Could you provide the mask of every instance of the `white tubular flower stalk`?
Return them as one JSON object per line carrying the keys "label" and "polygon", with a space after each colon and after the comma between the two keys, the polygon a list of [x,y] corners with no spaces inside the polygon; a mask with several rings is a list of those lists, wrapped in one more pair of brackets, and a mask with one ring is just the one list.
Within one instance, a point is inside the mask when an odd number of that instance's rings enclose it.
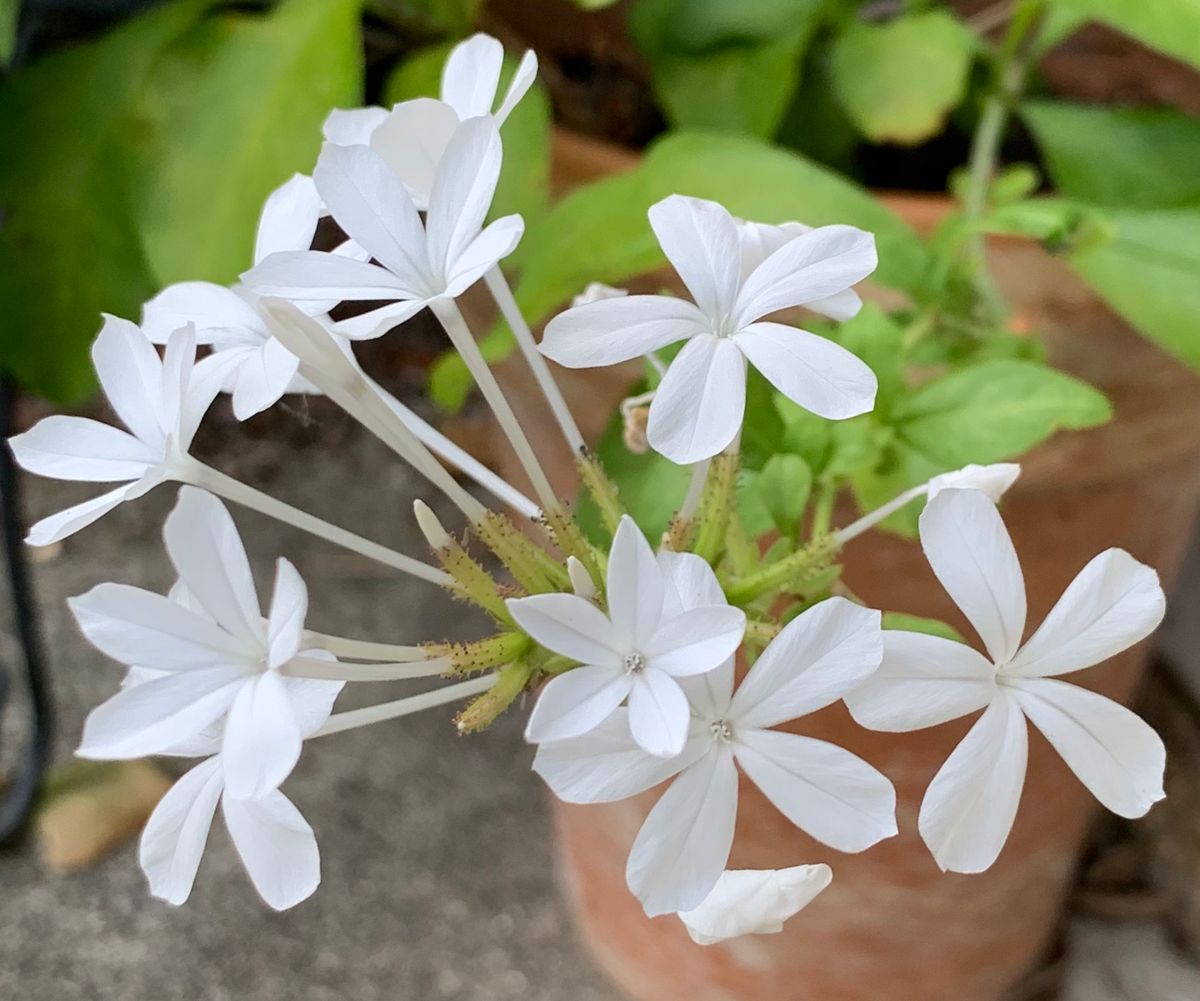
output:
{"label": "white tubular flower stalk", "polygon": [[457,701],[481,693],[491,687],[496,678],[496,673],[490,673],[459,683],[416,695],[360,709],[333,714],[323,726],[313,734],[314,738],[353,729],[404,716]]}
{"label": "white tubular flower stalk", "polygon": [[383,661],[414,662],[431,659],[423,646],[389,644],[341,637],[310,631],[306,633],[305,643],[308,648],[325,650],[340,658]]}
{"label": "white tubular flower stalk", "polygon": [[372,663],[364,664],[337,662],[313,658],[297,657],[290,662],[285,673],[289,677],[351,682],[374,682],[418,679],[441,676],[453,666],[448,658],[436,658],[428,660],[394,663]]}

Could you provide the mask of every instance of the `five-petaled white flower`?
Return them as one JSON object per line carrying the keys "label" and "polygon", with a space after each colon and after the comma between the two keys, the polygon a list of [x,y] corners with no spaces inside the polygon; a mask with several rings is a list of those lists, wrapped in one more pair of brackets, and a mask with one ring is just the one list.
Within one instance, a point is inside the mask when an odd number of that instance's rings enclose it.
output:
{"label": "five-petaled white flower", "polygon": [[719,587],[708,596],[712,599],[687,609],[665,606],[663,574],[648,542],[628,515],[619,524],[609,556],[606,593],[608,617],[587,599],[573,594],[543,594],[507,601],[516,623],[543,647],[584,664],[552,678],[542,692],[529,719],[526,735],[531,742],[559,741],[583,734],[601,725],[628,696],[629,707],[621,722],[638,746],[652,756],[670,757],[681,752],[688,735],[689,707],[679,679],[713,670],[733,654],[744,636],[745,614],[727,603]]}
{"label": "five-petaled white flower", "polygon": [[1120,549],[1110,549],[1095,557],[1077,576],[1030,640],[1021,645],[1027,615],[1024,579],[1011,539],[992,501],[978,490],[946,489],[929,502],[920,518],[920,540],[934,573],[982,639],[988,658],[964,644],[940,637],[903,631],[886,631],[881,669],[845,700],[856,721],[870,729],[898,732],[920,729],[985,710],[930,784],[919,814],[919,828],[941,869],[959,872],[980,872],[995,862],[1013,825],[1027,771],[1027,717],[1048,739],[1087,788],[1111,811],[1128,818],[1141,816],[1163,796],[1164,745],[1151,728],[1128,709],[1094,692],[1053,678],[1105,661],[1150,634],[1164,615],[1165,601],[1156,573]]}
{"label": "five-petaled white flower", "polygon": [[[737,808],[738,766],[788,819],[817,840],[842,851],[859,852],[896,833],[894,789],[886,777],[856,755],[826,742],[771,728],[830,705],[858,685],[877,668],[882,654],[880,614],[835,596],[812,607],[790,622],[764,651],[735,692],[733,658],[718,670],[683,680],[693,713],[683,753],[669,760],[648,756],[631,739],[625,710],[619,710],[591,732],[578,738],[541,744],[533,767],[563,801],[578,803],[610,802],[643,792],[678,774],[646,819],[633,845],[626,869],[627,882],[649,916],[697,909],[717,884],[731,852]],[[710,605],[722,593],[710,566],[695,555],[663,553],[658,557],[668,582],[666,612]]]}
{"label": "five-petaled white flower", "polygon": [[164,528],[165,546],[188,596],[187,603],[128,585],[104,583],[69,603],[86,638],[102,652],[124,664],[161,673],[124,688],[89,714],[78,753],[89,758],[118,759],[163,753],[224,719],[221,753],[224,788],[233,799],[261,798],[282,783],[299,757],[303,735],[296,705],[297,692],[317,689],[332,703],[343,683],[285,677],[293,659],[332,661],[327,651],[302,651],[308,590],[290,561],[279,559],[269,614],[262,617],[246,552],[230,515],[218,499],[198,489],[184,486]]}
{"label": "five-petaled white flower", "polygon": [[472,118],[458,126],[439,165],[424,226],[409,191],[378,153],[364,146],[324,145],[313,176],[317,190],[333,217],[351,239],[379,263],[375,264],[332,253],[297,251],[273,253],[241,277],[255,292],[300,302],[390,300],[389,304],[335,324],[335,330],[354,340],[379,336],[436,300],[457,297],[514,249],[524,230],[520,215],[505,216],[483,227],[499,175],[502,153],[498,131],[490,118]]}
{"label": "five-petaled white flower", "polygon": [[873,236],[851,226],[825,226],[787,240],[744,278],[738,228],[731,214],[717,203],[672,194],[649,209],[650,223],[662,248],[693,297],[694,303],[668,296],[638,295],[607,299],[569,309],[549,322],[540,349],[550,358],[573,369],[618,363],[682,340],[687,341],[666,372],[649,411],[648,439],[656,450],[678,464],[699,462],[721,451],[736,438],[744,414],[747,359],[787,398],[822,417],[842,420],[871,410],[878,382],[870,368],[850,352],[824,337],[763,318],[780,310],[821,301],[844,292],[872,272],[877,264]]}
{"label": "five-petaled white flower", "polygon": [[[796,221],[791,221],[776,225],[736,219],[741,256],[741,275],[743,281],[774,252],[793,239],[811,232],[815,228]],[[835,320],[843,321],[854,317],[862,309],[862,301],[856,292],[848,288],[833,295],[803,303],[806,308]]]}
{"label": "five-petaled white flower", "polygon": [[805,907],[831,883],[832,871],[827,864],[795,866],[779,870],[726,870],[700,906],[678,914],[691,937],[698,945],[711,945],[728,939],[751,934],[771,934],[780,932],[785,922]]}
{"label": "five-petaled white flower", "polygon": [[219,389],[219,380],[195,369],[196,339],[190,326],[171,333],[163,358],[134,323],[107,314],[92,349],[92,358],[104,394],[127,431],[87,418],[54,414],[41,420],[33,428],[8,440],[16,460],[27,471],[56,479],[89,482],[118,482],[123,485],[38,521],[29,531],[26,542],[39,546],[56,542],[86,527],[123,502],[141,497],[156,485],[173,478],[179,465],[184,462],[200,421]]}
{"label": "five-petaled white flower", "polygon": [[[211,346],[212,352],[198,364],[201,374],[216,367],[224,390],[232,394],[233,414],[242,421],[276,403],[284,393],[318,393],[317,388],[298,374],[299,361],[274,337],[270,315],[262,309],[258,295],[242,285],[226,287],[209,282],[187,281],[170,285],[144,305],[142,330],[151,341],[162,345],[173,330],[189,322],[195,325],[198,344]],[[256,264],[275,252],[309,250],[324,208],[311,178],[298,173],[273,192],[264,204],[257,231],[253,260]],[[336,300],[304,302],[305,311],[316,317],[336,305]],[[363,260],[363,252],[349,240],[338,247],[333,253]]]}

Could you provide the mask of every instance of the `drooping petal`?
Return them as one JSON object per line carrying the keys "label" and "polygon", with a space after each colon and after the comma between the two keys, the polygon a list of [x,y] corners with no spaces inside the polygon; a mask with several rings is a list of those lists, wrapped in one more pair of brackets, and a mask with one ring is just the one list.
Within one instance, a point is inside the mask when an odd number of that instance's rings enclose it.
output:
{"label": "drooping petal", "polygon": [[716,884],[726,864],[732,844],[737,808],[738,775],[729,748],[712,745],[706,755],[679,775],[649,813],[632,846],[626,869],[627,883],[649,916],[690,910],[700,905]]}
{"label": "drooping petal", "polygon": [[[254,343],[266,336],[262,319],[247,300],[231,289],[214,283],[199,281],[187,281],[169,285],[144,305],[142,329],[145,337],[155,344],[166,344],[173,332],[190,322],[195,325],[198,344],[209,344],[215,341],[246,343]],[[158,378],[156,370],[154,381]]]}
{"label": "drooping petal", "polygon": [[538,643],[553,651],[585,664],[607,664],[616,667],[623,651],[619,651],[610,621],[590,602],[575,595],[559,594],[542,594],[518,599],[510,599],[506,604],[518,626]]}
{"label": "drooping petal", "polygon": [[260,799],[279,786],[292,771],[301,754],[302,738],[298,721],[282,677],[276,671],[267,670],[242,686],[229,711],[221,755],[223,763],[227,796],[237,799]]}
{"label": "drooping petal", "polygon": [[707,561],[692,553],[680,553],[664,550],[658,554],[657,559],[664,585],[664,604],[663,617],[669,619],[693,608],[725,604],[726,598],[714,571]]}
{"label": "drooping petal", "polygon": [[652,638],[662,618],[664,595],[662,575],[652,548],[632,518],[625,514],[621,519],[613,540],[608,560],[606,592],[612,626],[613,643],[620,654],[637,651],[648,653],[643,648]]}
{"label": "drooping petal", "polygon": [[538,743],[568,739],[587,733],[606,720],[629,693],[632,683],[630,676],[613,667],[585,665],[567,671],[551,679],[542,690],[527,723],[525,736],[528,741]]}
{"label": "drooping petal", "polygon": [[796,617],[772,640],[741,683],[733,699],[731,714],[743,726],[767,728],[802,716],[832,704],[861,683],[877,669],[884,654],[880,612],[857,605],[842,597],[832,597],[815,605]]}
{"label": "drooping petal", "polygon": [[31,473],[56,479],[86,482],[124,482],[139,478],[149,467],[162,461],[162,453],[127,432],[88,418],[52,414],[40,420],[33,428],[8,440],[18,465]]}
{"label": "drooping petal", "polygon": [[694,763],[708,751],[712,742],[706,726],[694,726],[681,754],[669,759],[649,754],[638,745],[631,732],[628,709],[620,707],[590,732],[576,738],[539,744],[532,766],[560,800],[571,803],[600,803],[617,801],[653,788]]}
{"label": "drooping petal", "polygon": [[460,119],[490,115],[495,101],[503,59],[503,47],[497,39],[483,33],[477,33],[452,48],[443,68],[440,91],[441,99],[453,108]]}
{"label": "drooping petal", "polygon": [[520,215],[509,215],[493,221],[476,236],[446,267],[446,295],[455,297],[461,294],[501,261],[514,251],[524,232],[524,222]]}
{"label": "drooping petal", "polygon": [[255,264],[273,253],[281,251],[307,250],[311,246],[323,207],[313,179],[309,176],[297,173],[268,196],[263,206],[257,229],[253,260]]}
{"label": "drooping petal", "polygon": [[137,324],[105,313],[103,326],[92,346],[91,355],[94,367],[105,394],[117,415],[134,435],[153,446],[161,442],[158,389],[162,367],[157,353]]}
{"label": "drooping petal", "polygon": [[688,700],[676,681],[668,675],[658,670],[648,669],[634,676],[628,697],[629,703],[628,721],[635,741],[646,752],[661,758],[673,758],[681,753],[687,740],[690,722],[690,713]]}
{"label": "drooping petal", "polygon": [[128,486],[122,486],[41,519],[30,528],[25,541],[31,546],[45,546],[62,540],[91,524],[127,499]]}
{"label": "drooping petal", "polygon": [[[811,232],[813,227],[794,221],[774,225],[748,221],[738,221],[738,232],[741,249],[741,270],[743,278],[747,277],[775,251],[794,238]],[[805,308],[836,320],[843,321],[852,318],[861,310],[862,300],[853,290],[848,289],[830,296],[805,302]]]}
{"label": "drooping petal", "polygon": [[409,319],[426,307],[428,303],[424,300],[408,300],[394,303],[374,309],[364,313],[337,321],[332,328],[336,333],[352,341],[377,338]]}
{"label": "drooping petal", "polygon": [[886,630],[883,634],[883,660],[878,670],[845,696],[845,702],[856,722],[868,729],[887,732],[906,732],[938,725],[985,708],[996,695],[995,666],[971,647],[947,638],[906,631]]}
{"label": "drooping petal", "polygon": [[500,105],[494,112],[494,117],[498,126],[502,126],[508,117],[533,84],[537,74],[538,62],[536,54],[531,50],[527,50],[523,55],[515,71],[504,98]]}
{"label": "drooping petal", "polygon": [[[730,339],[701,335],[692,338],[672,361],[651,405],[647,431],[648,440],[655,450],[677,464],[690,464],[712,457],[732,442],[742,424],[745,400],[745,362],[742,354]],[[614,303],[631,300],[609,300]]]}
{"label": "drooping petal", "polygon": [[1015,482],[1021,473],[1021,465],[1014,463],[997,463],[987,465],[969,464],[960,469],[935,476],[929,480],[927,487],[927,498],[931,500],[944,489],[974,489],[982,491],[996,504],[1002,496]]}
{"label": "drooping petal", "polygon": [[372,132],[369,144],[399,176],[411,194],[418,209],[427,209],[438,166],[460,120],[455,110],[442,101],[429,98],[420,98],[398,103]]}
{"label": "drooping petal", "polygon": [[313,251],[274,253],[240,277],[261,296],[273,296],[300,302],[315,300],[342,300],[419,299],[425,296],[425,281],[418,285],[407,278],[401,279],[388,269],[343,255]]}
{"label": "drooping petal", "polygon": [[786,242],[753,271],[743,284],[735,305],[736,324],[740,329],[773,312],[827,298],[844,291],[874,271],[877,259],[873,234],[849,226],[835,225],[816,228]]}
{"label": "drooping petal", "polygon": [[186,452],[199,420],[220,389],[216,380],[204,387],[207,399],[198,396],[201,387],[191,385],[196,363],[196,338],[194,324],[189,324],[170,334],[163,354],[158,411],[161,437],[173,439],[178,450]]}
{"label": "drooping petal", "polygon": [[779,870],[726,870],[710,893],[698,907],[679,915],[694,942],[706,946],[743,935],[779,933],[785,922],[810,903],[832,881],[832,870],[826,864],[796,866]]}
{"label": "drooping petal", "polygon": [[300,648],[308,605],[308,592],[303,580],[293,564],[285,558],[278,558],[276,566],[276,575],[267,624],[268,668],[278,668],[294,657]]}
{"label": "drooping petal", "polygon": [[245,644],[207,619],[155,593],[126,585],[104,582],[83,595],[68,599],[68,604],[86,638],[103,653],[121,663],[169,671],[180,671],[226,664],[246,663],[250,653]]}
{"label": "drooping petal", "polygon": [[937,578],[976,630],[993,661],[998,665],[1006,664],[1018,650],[1027,616],[1024,578],[1011,539],[994,503],[983,492],[976,490],[947,489],[942,491],[926,505],[919,519],[920,538],[924,552]]}
{"label": "drooping petal", "polygon": [[238,853],[255,888],[264,901],[278,912],[287,909],[310,897],[320,883],[319,851],[314,833],[297,808],[277,789],[258,800],[238,800],[225,795],[222,804],[224,819]]}
{"label": "drooping petal", "polygon": [[824,316],[839,321],[846,321],[857,315],[862,309],[863,301],[853,289],[848,289],[842,292],[810,301],[805,303],[805,308]]}
{"label": "drooping petal", "polygon": [[1055,748],[1084,785],[1108,810],[1129,819],[1141,817],[1164,796],[1165,747],[1159,735],[1135,713],[1106,697],[1068,683],[1050,679],[1038,678],[1017,680],[1010,684],[1022,711]]}
{"label": "drooping petal", "polygon": [[163,531],[168,554],[180,578],[194,599],[199,602],[216,623],[251,647],[261,646],[264,638],[261,612],[247,555],[234,521],[223,503],[212,494],[193,486],[182,486],[176,506],[167,517]]}
{"label": "drooping petal", "polygon": [[1094,557],[1074,579],[1038,629],[1001,673],[1006,675],[1032,678],[1060,675],[1095,665],[1129,648],[1152,633],[1165,615],[1165,598],[1156,572],[1123,550],[1113,548]]}
{"label": "drooping petal", "polygon": [[[345,682],[310,678],[298,678],[285,676],[283,680],[302,735],[306,738],[315,733],[328,719],[338,696],[345,686]],[[323,660],[336,664],[336,657],[324,650],[304,650],[298,655],[310,660]]]}
{"label": "drooping petal", "polygon": [[785,396],[805,409],[827,419],[840,420],[866,413],[873,409],[878,382],[872,369],[851,352],[828,339],[801,329],[774,322],[758,322],[745,327],[732,340],[760,373]]}
{"label": "drooping petal", "polygon": [[972,874],[988,869],[998,857],[1012,829],[1025,779],[1028,749],[1027,727],[1023,713],[1012,695],[1002,690],[940,769],[926,792],[919,814],[919,830],[941,870]]}
{"label": "drooping petal", "polygon": [[249,351],[239,357],[232,395],[232,404],[235,417],[239,420],[245,420],[267,409],[279,400],[290,389],[299,367],[299,360],[278,341],[272,337],[260,347]]}
{"label": "drooping petal", "polygon": [[222,778],[219,759],[214,757],[199,764],[178,780],[159,802],[152,813],[142,834],[139,849],[139,862],[149,881],[151,895],[177,906],[185,902],[190,894],[204,849],[222,787]]}
{"label": "drooping petal", "polygon": [[702,674],[718,667],[734,654],[740,645],[745,631],[745,613],[740,609],[725,604],[692,609],[664,622],[644,645],[644,651],[650,665],[656,670],[678,677]]}
{"label": "drooping petal", "polygon": [[705,315],[694,304],[674,297],[655,295],[627,295],[597,300],[566,310],[549,321],[539,348],[544,355],[569,368],[586,368],[607,366],[638,357],[681,340],[712,332]]}
{"label": "drooping petal", "polygon": [[218,666],[167,674],[122,689],[90,712],[84,724],[81,742],[76,752],[80,757],[98,760],[121,760],[163,753],[202,731],[228,710],[247,675],[239,667]]}
{"label": "drooping petal", "polygon": [[658,242],[700,309],[716,322],[731,313],[740,283],[741,253],[736,225],[728,211],[717,202],[671,194],[648,209],[649,220]]}
{"label": "drooping petal", "polygon": [[853,753],[826,742],[783,732],[734,727],[734,754],[745,773],[791,822],[817,840],[840,851],[859,852],[897,833],[895,814],[895,789],[885,776]]}
{"label": "drooping petal", "polygon": [[322,126],[322,134],[326,141],[342,146],[359,145],[369,145],[373,132],[389,114],[386,108],[369,106],[355,109],[334,109],[327,116]]}

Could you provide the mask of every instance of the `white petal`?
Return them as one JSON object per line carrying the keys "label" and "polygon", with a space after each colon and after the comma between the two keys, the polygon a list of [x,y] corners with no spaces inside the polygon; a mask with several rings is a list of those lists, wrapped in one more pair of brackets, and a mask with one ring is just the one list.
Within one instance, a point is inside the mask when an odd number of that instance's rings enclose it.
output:
{"label": "white petal", "polygon": [[1027,616],[1024,578],[1011,539],[994,503],[980,490],[947,489],[942,491],[926,505],[919,519],[920,538],[926,556],[936,576],[978,633],[993,661],[998,665],[1008,662],[1018,650]]}
{"label": "white petal", "polygon": [[613,667],[585,665],[567,671],[551,679],[543,689],[530,715],[525,732],[526,740],[535,743],[562,740],[585,734],[606,720],[629,693],[632,684],[630,676]]}
{"label": "white petal", "polygon": [[246,420],[272,406],[288,390],[296,376],[300,361],[278,341],[272,337],[259,348],[250,350],[239,356],[233,392],[233,410],[237,420]]}
{"label": "white petal", "polygon": [[62,540],[91,524],[127,499],[128,486],[121,486],[96,497],[72,506],[38,521],[30,528],[25,541],[31,546],[45,546]]}
{"label": "white petal", "polygon": [[734,696],[731,712],[740,724],[755,727],[770,727],[824,708],[851,691],[878,668],[883,655],[880,612],[859,606],[842,597],[832,597],[806,610],[786,626],[765,649],[742,682]]}
{"label": "white petal", "polygon": [[428,277],[425,256],[425,231],[411,196],[400,179],[377,152],[365,146],[341,146],[326,144],[322,150],[313,174],[318,192],[334,219],[349,237],[396,276],[402,285],[419,291],[427,287]]}
{"label": "white petal", "polygon": [[93,345],[91,353],[94,367],[105,394],[120,419],[136,436],[149,443],[156,444],[162,438],[158,412],[158,386],[162,368],[157,352],[137,325],[105,313],[103,326]]}
{"label": "white petal", "polygon": [[151,895],[178,906],[186,901],[191,892],[222,788],[222,781],[219,758],[211,758],[195,767],[178,780],[159,802],[148,820],[140,841],[139,862],[149,881]]}
{"label": "white petal", "polygon": [[449,105],[431,98],[419,98],[397,104],[372,132],[369,144],[387,163],[406,185],[418,209],[427,208],[438,166],[449,142],[459,124],[459,117]]}
{"label": "white petal", "polygon": [[849,226],[835,225],[820,227],[791,239],[769,256],[745,281],[737,298],[735,310],[739,328],[773,312],[827,298],[844,291],[874,271],[877,259],[873,234]]}
{"label": "white petal", "polygon": [[716,884],[726,864],[732,844],[737,808],[737,773],[729,748],[710,745],[709,753],[679,775],[649,813],[632,846],[625,871],[628,886],[641,902],[648,917],[689,910],[700,905]]}
{"label": "white petal", "polygon": [[832,881],[832,870],[826,864],[796,866],[780,870],[727,870],[700,906],[679,915],[694,942],[705,946],[742,935],[779,933],[786,921],[810,903]]}
{"label": "white petal", "polygon": [[628,289],[614,287],[598,282],[590,282],[583,291],[572,298],[571,307],[578,307],[607,299],[625,297],[629,295]]}
{"label": "white petal", "polygon": [[83,595],[68,599],[69,606],[87,639],[102,652],[121,663],[171,671],[244,663],[248,654],[245,645],[207,619],[182,607],[163,596],[138,588],[105,582]]}
{"label": "white petal", "polygon": [[863,304],[862,300],[856,292],[851,289],[826,297],[805,302],[805,308],[817,313],[838,321],[843,321],[851,319],[861,311]]}
{"label": "white petal", "polygon": [[663,580],[653,550],[632,518],[625,514],[621,519],[613,540],[608,560],[606,593],[612,627],[613,642],[620,654],[639,651],[650,641],[661,621],[664,598]]}
{"label": "white petal", "polygon": [[537,74],[538,62],[536,54],[531,50],[527,50],[523,55],[515,71],[504,98],[499,107],[495,110],[494,115],[497,125],[502,125],[515,107],[533,84]]}
{"label": "white petal", "polygon": [[883,632],[883,660],[878,670],[858,687],[845,696],[845,702],[856,722],[868,729],[889,732],[907,732],[937,725],[977,711],[989,705],[996,694],[995,667],[978,652],[964,644],[941,637],[905,631],[887,630]]}
{"label": "white petal", "polygon": [[354,109],[334,109],[327,116],[322,127],[322,134],[327,141],[339,145],[368,145],[376,128],[381,124],[388,115],[388,111],[381,107],[363,107]]}
{"label": "white petal", "polygon": [[594,803],[611,802],[629,797],[657,786],[696,761],[711,747],[712,739],[706,727],[693,734],[680,754],[673,758],[667,759],[646,753],[635,741],[630,729],[629,710],[619,706],[606,720],[581,737],[539,744],[532,766],[560,800],[571,803]]}
{"label": "white petal", "polygon": [[[733,441],[741,426],[744,414],[746,376],[743,355],[731,340],[707,335],[693,337],[672,361],[651,405],[647,433],[650,444],[656,451],[678,464],[691,464],[716,455]],[[628,300],[609,300],[616,303]]]}
{"label": "white petal", "polygon": [[396,277],[393,271],[343,255],[313,251],[275,253],[242,275],[242,280],[262,296],[274,296],[297,301],[405,299],[424,298],[426,282],[417,283]]}
{"label": "white petal", "polygon": [[1021,469],[1020,464],[1010,463],[998,463],[987,465],[969,464],[961,469],[938,475],[929,480],[927,487],[927,498],[931,499],[944,489],[976,489],[985,493],[994,503],[998,502],[1004,493],[1010,488],[1020,475]]}
{"label": "white petal", "polygon": [[57,479],[85,482],[122,482],[137,479],[151,466],[162,461],[162,453],[125,431],[87,418],[59,415],[42,418],[32,429],[8,439],[18,465],[32,473]]}
{"label": "white petal", "polygon": [[715,573],[706,560],[692,553],[680,553],[664,550],[658,554],[657,559],[664,585],[664,618],[672,618],[687,610],[699,607],[726,604],[726,599]]}
{"label": "white petal", "polygon": [[482,33],[477,33],[452,48],[443,69],[440,92],[442,100],[454,108],[460,119],[464,119],[491,114],[498,87],[503,58],[503,47],[497,39]]}
{"label": "white petal", "polygon": [[[283,680],[302,735],[307,738],[321,728],[330,716],[336,699],[345,686],[345,682],[305,678],[285,677]],[[324,650],[305,650],[299,655],[307,659],[326,660],[336,664],[336,658]]]}
{"label": "white petal", "polygon": [[712,332],[703,313],[693,304],[674,297],[655,295],[628,295],[623,297],[602,299],[569,309],[551,319],[546,327],[540,346],[542,354],[569,368],[585,368],[607,366],[638,357],[681,340]]}
{"label": "white petal", "polygon": [[247,555],[236,526],[225,505],[213,495],[195,487],[185,486],[180,489],[177,504],[166,520],[163,532],[169,557],[189,593],[221,627],[250,645],[261,645],[264,637],[261,612]]}
{"label": "white petal", "polygon": [[1011,683],[1015,696],[1026,715],[1051,743],[1081,781],[1106,808],[1125,818],[1139,818],[1164,796],[1165,747],[1157,733],[1136,714],[1112,700],[1078,686],[1051,679],[1024,679]]}
{"label": "white petal", "polygon": [[476,236],[446,267],[445,275],[446,295],[453,297],[461,294],[512,252],[520,241],[524,232],[524,221],[520,215],[509,215],[493,221]]}
{"label": "white petal", "polygon": [[740,645],[745,631],[745,613],[738,609],[724,604],[693,609],[663,623],[643,647],[649,664],[654,669],[678,677],[702,674],[718,667],[734,654]]}
{"label": "white petal", "polygon": [[294,906],[310,896],[320,883],[320,867],[318,846],[312,829],[297,809],[283,794],[276,790],[257,800],[240,800],[224,797],[222,807],[225,822],[246,870],[262,899],[275,910],[281,911]]}
{"label": "white petal", "polygon": [[736,668],[736,659],[731,657],[716,669],[697,675],[677,677],[677,681],[687,697],[695,715],[710,723],[727,718],[731,715],[731,705]]}
{"label": "white petal", "polygon": [[374,309],[364,313],[338,321],[333,326],[333,330],[338,334],[351,340],[373,339],[385,334],[418,313],[428,305],[426,300],[410,300],[395,303]]}
{"label": "white petal", "polygon": [[1024,677],[1041,677],[1065,674],[1097,664],[1129,648],[1152,633],[1165,615],[1165,598],[1156,572],[1120,549],[1109,549],[1093,558],[1071,583],[1039,628],[1001,673]]}
{"label": "white petal", "polygon": [[1028,746],[1026,721],[1014,697],[1001,691],[940,769],[926,792],[919,814],[919,830],[941,870],[972,874],[988,869],[998,857],[1008,837],[1017,812],[1026,774]]}
{"label": "white petal", "polygon": [[711,318],[725,318],[731,311],[739,288],[741,256],[737,230],[733,218],[724,207],[715,202],[678,195],[671,195],[650,207],[648,214],[651,226],[662,248],[699,307]]}
{"label": "white petal", "polygon": [[543,594],[510,600],[506,604],[518,626],[543,647],[583,663],[618,665],[621,655],[614,642],[612,626],[607,618],[590,602],[575,595],[559,594]]}
{"label": "white petal", "polygon": [[280,667],[295,656],[300,647],[308,605],[308,593],[304,582],[293,564],[285,558],[278,558],[276,566],[276,575],[267,626],[268,666],[272,668]]}
{"label": "white petal", "polygon": [[198,344],[208,344],[216,340],[249,343],[262,340],[266,335],[262,319],[249,302],[233,290],[210,282],[190,281],[169,285],[143,306],[143,333],[154,344],[166,344],[173,332],[189,323],[195,324]]}
{"label": "white petal", "polygon": [[690,721],[690,712],[688,700],[675,680],[661,671],[647,669],[634,677],[629,696],[628,720],[634,740],[647,753],[663,758],[674,758],[681,753],[687,740]]}
{"label": "white petal", "polygon": [[739,765],[764,794],[791,822],[817,840],[843,852],[859,852],[897,833],[894,788],[884,775],[852,753],[827,742],[778,731],[734,728],[734,752]]}
{"label": "white petal", "polygon": [[81,757],[98,760],[127,759],[163,753],[202,731],[227,711],[246,675],[237,667],[217,666],[189,671],[166,674],[123,689],[94,709],[85,720],[81,742],[76,752]]}
{"label": "white petal", "polygon": [[288,690],[278,672],[269,669],[242,687],[229,712],[221,756],[224,766],[226,795],[238,799],[261,798],[279,786],[292,771],[301,753],[302,737],[296,715],[288,695]]}
{"label": "white petal", "polygon": [[828,339],[801,329],[774,322],[758,322],[743,328],[732,340],[760,373],[785,396],[806,410],[831,420],[841,420],[873,410],[878,383],[872,369],[851,352]]}
{"label": "white petal", "polygon": [[257,230],[253,261],[257,263],[272,253],[280,251],[305,250],[310,248],[323,207],[312,177],[297,173],[270,194],[264,203]]}

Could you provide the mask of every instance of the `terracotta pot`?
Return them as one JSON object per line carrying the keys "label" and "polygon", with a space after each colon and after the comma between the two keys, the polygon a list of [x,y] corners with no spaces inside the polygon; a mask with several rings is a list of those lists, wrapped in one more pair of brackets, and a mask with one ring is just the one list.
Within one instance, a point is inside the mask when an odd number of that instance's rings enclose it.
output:
{"label": "terracotta pot", "polygon": [[[624,865],[631,843],[657,792],[611,806],[555,806],[562,878],[582,934],[600,966],[636,1001],[994,1001],[1004,996],[1037,961],[1054,936],[1065,894],[1094,810],[1092,800],[1040,735],[1031,733],[1028,779],[1013,834],[994,868],[976,877],[940,873],[917,833],[917,814],[923,791],[972,721],[959,721],[914,734],[878,734],[862,730],[839,705],[803,720],[797,731],[847,747],[881,769],[897,786],[900,835],[860,855],[840,855],[812,841],[783,818],[749,782],[743,782],[731,867],[768,868],[825,860],[834,868],[834,884],[779,935],[748,938],[705,949],[693,944],[676,918],[647,919],[624,884]],[[1055,436],[1024,459],[1024,474],[1003,504],[1024,569],[1029,592],[1029,623],[1036,625],[1088,558],[1108,546],[1119,546],[1159,569],[1168,585],[1177,572],[1200,501],[1200,380],[1131,331],[1078,281],[1062,263],[1029,243],[998,241],[991,249],[999,282],[1030,328],[1046,339],[1051,364],[1102,388],[1113,401],[1117,419],[1101,428]],[[876,533],[852,543],[846,553],[846,579],[857,595],[875,607],[943,618],[971,633],[935,581],[917,545]],[[569,395],[590,433],[602,428],[627,385],[618,374],[563,372]],[[1145,668],[1145,649],[1136,649],[1072,680],[1128,703]],[[560,178],[581,179],[625,166],[628,156],[567,139],[560,142]],[[920,230],[929,228],[949,206],[939,199],[896,197],[885,199]],[[567,461],[554,471],[565,486],[572,477]],[[526,409],[537,406],[534,392],[516,393]],[[524,381],[515,365],[506,376],[514,386]]]}

